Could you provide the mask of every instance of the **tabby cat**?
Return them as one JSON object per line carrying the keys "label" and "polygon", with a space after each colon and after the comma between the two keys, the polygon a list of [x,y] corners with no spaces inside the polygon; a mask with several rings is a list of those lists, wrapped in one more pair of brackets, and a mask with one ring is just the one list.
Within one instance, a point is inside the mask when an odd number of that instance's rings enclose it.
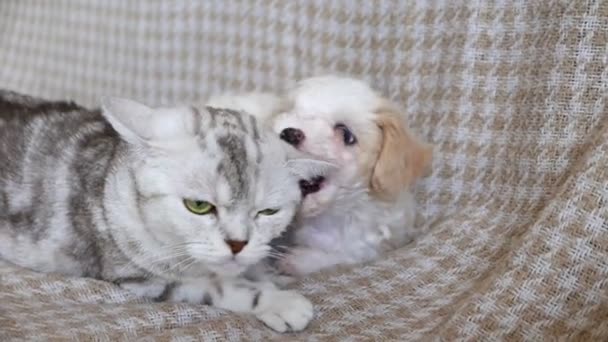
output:
{"label": "tabby cat", "polygon": [[17,265],[39,271],[102,279],[154,300],[182,301],[207,304],[237,312],[251,313],[277,331],[302,330],[313,317],[313,306],[305,297],[293,291],[279,289],[269,282],[248,280],[241,275],[272,253],[269,242],[280,235],[289,224],[301,200],[298,181],[310,165],[312,173],[319,173],[318,165],[303,159],[293,159],[283,143],[259,126],[252,116],[232,110],[188,107],[152,108],[131,100],[114,98],[104,100],[102,110],[89,110],[72,103],[45,101],[7,91],[0,92],[0,257]]}

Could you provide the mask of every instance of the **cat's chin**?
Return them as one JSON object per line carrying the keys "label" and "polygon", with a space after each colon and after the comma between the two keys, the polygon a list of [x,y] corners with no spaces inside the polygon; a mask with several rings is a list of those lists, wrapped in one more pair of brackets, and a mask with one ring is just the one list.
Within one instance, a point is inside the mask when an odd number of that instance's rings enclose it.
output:
{"label": "cat's chin", "polygon": [[243,265],[233,261],[232,261],[221,264],[216,264],[208,265],[209,270],[214,273],[221,276],[230,277],[234,277],[239,276],[245,272],[248,268],[248,266]]}

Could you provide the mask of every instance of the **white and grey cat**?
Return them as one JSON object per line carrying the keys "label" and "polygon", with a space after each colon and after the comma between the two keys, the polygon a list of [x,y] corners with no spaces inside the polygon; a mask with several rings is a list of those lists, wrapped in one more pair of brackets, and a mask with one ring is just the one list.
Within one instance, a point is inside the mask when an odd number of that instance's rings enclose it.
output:
{"label": "white and grey cat", "polygon": [[302,330],[313,317],[313,307],[310,301],[296,292],[277,288],[269,282],[246,280],[241,274],[272,253],[269,243],[287,228],[301,200],[298,182],[307,167],[307,161],[291,159],[283,144],[271,133],[266,134],[252,116],[230,110],[188,107],[154,108],[126,99],[106,99],[102,110],[88,110],[72,103],[44,101],[6,91],[0,92],[0,257],[15,264],[35,270],[102,279],[152,299],[208,304],[238,312],[251,313],[276,331]]}

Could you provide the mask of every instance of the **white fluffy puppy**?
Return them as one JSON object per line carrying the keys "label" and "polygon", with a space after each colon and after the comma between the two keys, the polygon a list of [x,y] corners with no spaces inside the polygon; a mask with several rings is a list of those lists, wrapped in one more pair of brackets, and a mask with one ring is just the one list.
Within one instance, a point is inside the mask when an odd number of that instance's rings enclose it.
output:
{"label": "white fluffy puppy", "polygon": [[411,184],[428,171],[432,157],[432,147],[421,142],[410,133],[402,115],[394,104],[381,96],[360,80],[334,76],[322,76],[300,81],[284,98],[262,93],[215,97],[207,103],[212,106],[244,110],[267,122],[282,139],[299,150],[318,159],[338,166],[330,175],[301,181],[300,186],[305,197],[295,223],[294,248],[279,262],[282,271],[292,275],[303,275],[340,264],[351,264],[372,260],[387,251],[402,246],[413,239],[417,233],[414,226],[416,204],[410,191]]}

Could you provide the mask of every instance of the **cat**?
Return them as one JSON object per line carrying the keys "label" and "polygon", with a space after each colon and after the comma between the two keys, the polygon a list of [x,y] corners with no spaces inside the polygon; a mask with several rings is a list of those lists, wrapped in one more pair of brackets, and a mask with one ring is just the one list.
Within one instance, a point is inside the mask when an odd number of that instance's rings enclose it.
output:
{"label": "cat", "polygon": [[317,174],[323,166],[307,160],[294,158],[284,143],[260,126],[253,116],[233,110],[191,106],[152,108],[132,100],[117,98],[105,98],[101,109],[89,110],[74,103],[46,101],[8,91],[0,91],[0,249],[0,259],[37,271],[100,279],[114,283],[138,295],[160,301],[202,303],[233,311],[252,314],[278,332],[303,330],[313,317],[313,303],[295,291],[279,289],[269,281],[254,281],[244,276],[245,272],[273,253],[268,243],[282,234],[291,221],[302,199],[298,183],[303,174]]}

